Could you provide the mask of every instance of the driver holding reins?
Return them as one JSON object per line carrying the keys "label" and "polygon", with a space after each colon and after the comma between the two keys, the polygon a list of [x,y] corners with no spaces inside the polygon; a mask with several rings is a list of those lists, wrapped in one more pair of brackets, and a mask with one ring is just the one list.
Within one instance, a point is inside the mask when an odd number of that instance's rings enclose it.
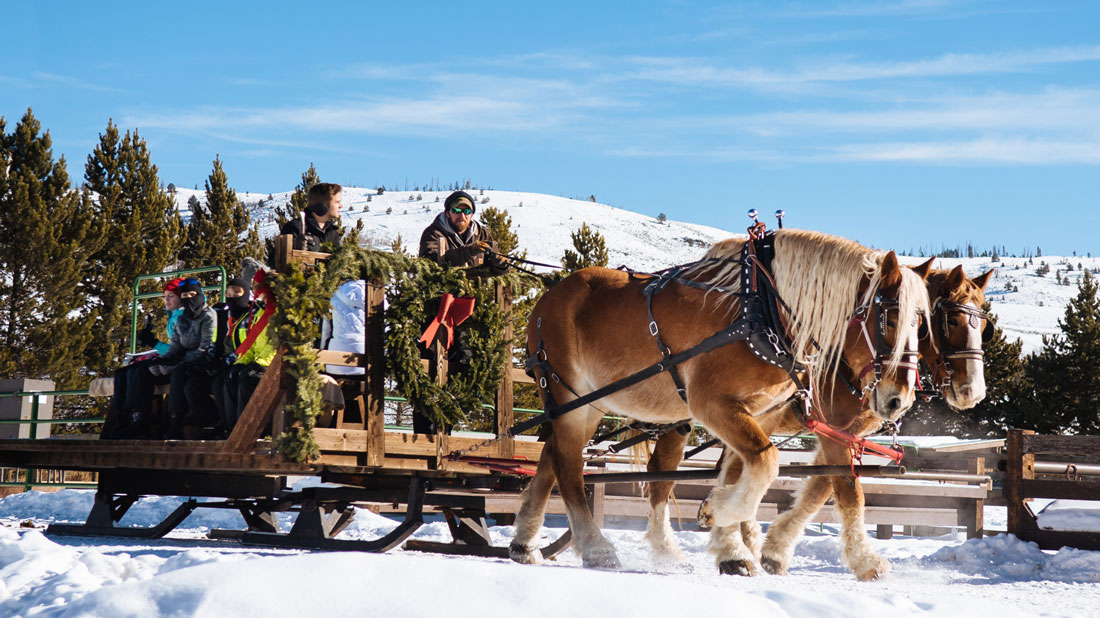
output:
{"label": "driver holding reins", "polygon": [[460,190],[449,195],[444,202],[444,209],[423,232],[420,240],[419,257],[428,258],[445,267],[473,267],[487,265],[491,274],[501,274],[507,270],[507,264],[496,255],[496,245],[488,229],[473,219],[476,208],[476,201],[470,194]]}

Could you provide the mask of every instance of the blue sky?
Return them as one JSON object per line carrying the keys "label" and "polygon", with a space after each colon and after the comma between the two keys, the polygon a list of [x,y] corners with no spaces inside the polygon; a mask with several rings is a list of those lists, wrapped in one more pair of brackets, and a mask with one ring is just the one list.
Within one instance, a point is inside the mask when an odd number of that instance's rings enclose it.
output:
{"label": "blue sky", "polygon": [[788,225],[837,233],[874,246],[899,249],[1005,245],[1011,254],[1039,246],[1045,254],[1100,253],[1100,3],[917,0],[896,2],[384,2],[147,3],[23,2],[3,5],[4,50],[0,57],[0,112],[11,126],[31,106],[78,177],[108,118],[145,136],[164,182],[200,187],[217,153],[238,191],[289,191],[312,161],[323,179],[362,187],[466,179],[491,188],[587,197],[635,211],[736,230],[747,226],[746,209],[786,209]]}

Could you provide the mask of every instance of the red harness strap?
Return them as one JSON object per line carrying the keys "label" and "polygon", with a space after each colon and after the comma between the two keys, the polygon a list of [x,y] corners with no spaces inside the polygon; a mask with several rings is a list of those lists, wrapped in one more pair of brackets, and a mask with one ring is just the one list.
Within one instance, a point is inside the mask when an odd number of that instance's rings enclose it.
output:
{"label": "red harness strap", "polygon": [[884,446],[864,438],[834,427],[826,423],[813,418],[808,418],[805,422],[806,427],[811,431],[819,436],[833,440],[837,442],[847,444],[852,454],[853,461],[862,461],[862,456],[867,452],[887,458],[899,465],[904,456],[904,452]]}

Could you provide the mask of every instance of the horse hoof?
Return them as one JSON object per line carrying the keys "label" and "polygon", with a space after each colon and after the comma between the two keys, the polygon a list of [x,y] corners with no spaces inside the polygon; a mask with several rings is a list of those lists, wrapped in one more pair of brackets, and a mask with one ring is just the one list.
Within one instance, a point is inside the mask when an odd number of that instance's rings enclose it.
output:
{"label": "horse hoof", "polygon": [[617,570],[621,569],[621,564],[614,551],[615,550],[603,551],[596,550],[582,557],[582,562],[584,567],[589,568],[609,570]]}
{"label": "horse hoof", "polygon": [[710,501],[709,494],[700,505],[697,515],[697,520],[700,527],[704,529],[708,529],[714,527],[714,516]]}
{"label": "horse hoof", "polygon": [[761,560],[761,565],[766,572],[775,575],[787,575],[787,568],[779,560],[769,557],[763,557]]}
{"label": "horse hoof", "polygon": [[731,575],[752,576],[756,575],[756,567],[751,562],[737,559],[731,559],[719,562],[718,565],[720,574]]}
{"label": "horse hoof", "polygon": [[859,581],[872,581],[884,578],[890,571],[890,564],[888,560],[876,554],[872,554],[859,564],[852,569]]}
{"label": "horse hoof", "polygon": [[857,572],[856,576],[859,581],[873,581],[882,579],[890,572],[889,563],[883,560],[883,564],[873,568],[869,568],[862,571]]}
{"label": "horse hoof", "polygon": [[653,553],[653,557],[654,561],[663,564],[679,564],[687,561],[686,557],[679,547],[672,545],[659,548],[654,548]]}
{"label": "horse hoof", "polygon": [[881,579],[887,574],[876,569],[873,569],[856,574],[858,581],[873,581]]}
{"label": "horse hoof", "polygon": [[516,545],[509,545],[509,557],[514,561],[521,564],[540,564],[544,561],[540,549],[528,549],[527,547]]}

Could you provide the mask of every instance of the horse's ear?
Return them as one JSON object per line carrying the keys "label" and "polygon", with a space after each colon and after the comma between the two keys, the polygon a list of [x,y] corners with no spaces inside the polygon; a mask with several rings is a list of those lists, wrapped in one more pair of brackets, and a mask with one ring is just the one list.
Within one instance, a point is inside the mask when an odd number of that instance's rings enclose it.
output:
{"label": "horse's ear", "polygon": [[987,271],[981,275],[972,279],[973,283],[983,290],[985,289],[994,271],[992,270]]}
{"label": "horse's ear", "polygon": [[965,274],[961,265],[958,265],[949,272],[946,285],[948,289],[954,289],[959,287],[966,278]]}
{"label": "horse's ear", "polygon": [[925,262],[917,266],[911,268],[922,280],[926,280],[935,259],[935,257],[932,257]]}
{"label": "horse's ear", "polygon": [[901,275],[900,266],[894,251],[890,251],[884,257],[880,265],[882,287],[888,288],[900,285],[901,281]]}

